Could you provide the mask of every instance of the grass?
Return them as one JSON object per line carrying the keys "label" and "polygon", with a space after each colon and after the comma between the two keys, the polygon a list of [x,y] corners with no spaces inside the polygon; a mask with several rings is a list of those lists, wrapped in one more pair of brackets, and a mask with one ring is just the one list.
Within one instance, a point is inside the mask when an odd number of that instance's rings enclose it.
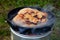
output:
{"label": "grass", "polygon": [[10,34],[9,25],[5,22],[5,18],[7,18],[7,15],[9,11],[15,8],[23,6],[33,6],[40,5],[38,6],[42,7],[47,4],[50,4],[54,6],[55,8],[54,12],[56,17],[56,22],[54,26],[53,34],[51,36],[51,40],[60,40],[60,0],[0,0],[0,40],[10,40]]}

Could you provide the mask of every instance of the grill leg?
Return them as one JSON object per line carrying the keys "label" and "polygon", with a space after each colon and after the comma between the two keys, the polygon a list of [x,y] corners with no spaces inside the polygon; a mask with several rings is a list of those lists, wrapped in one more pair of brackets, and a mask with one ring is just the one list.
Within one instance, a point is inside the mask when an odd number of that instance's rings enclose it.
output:
{"label": "grill leg", "polygon": [[13,34],[11,32],[11,40],[13,40]]}

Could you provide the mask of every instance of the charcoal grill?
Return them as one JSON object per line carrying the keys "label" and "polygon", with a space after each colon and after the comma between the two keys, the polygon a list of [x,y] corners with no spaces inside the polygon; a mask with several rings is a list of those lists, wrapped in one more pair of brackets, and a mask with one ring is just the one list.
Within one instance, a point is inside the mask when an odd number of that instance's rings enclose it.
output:
{"label": "charcoal grill", "polygon": [[[53,27],[53,25],[55,21],[55,16],[54,16],[53,12],[47,10],[47,11],[44,11],[45,10],[39,7],[29,7],[30,8],[36,9],[43,12],[46,12],[48,14],[48,21],[46,22],[46,24],[38,26],[36,27],[29,28],[29,27],[22,27],[22,26],[17,26],[17,25],[12,24],[12,19],[16,16],[19,10],[21,10],[22,8],[28,8],[28,7],[19,7],[19,8],[16,8],[9,12],[7,16],[7,21],[10,26],[10,28],[12,32],[12,34],[16,35],[14,33],[18,34],[19,35],[20,35],[19,38],[21,39],[21,38],[28,38],[27,36],[29,36],[30,39],[33,39],[33,37],[35,37],[35,36],[39,38],[42,38],[42,36],[44,37],[44,35],[46,35],[46,34],[50,34],[52,30]],[[22,37],[20,38],[20,36],[24,36],[25,35],[25,37]],[[27,39],[24,39],[27,40]],[[41,35],[43,35],[41,36]],[[17,36],[18,37],[18,36]],[[32,37],[32,38],[31,37]],[[36,40],[37,40],[37,39]],[[39,39],[38,40],[39,40]]]}

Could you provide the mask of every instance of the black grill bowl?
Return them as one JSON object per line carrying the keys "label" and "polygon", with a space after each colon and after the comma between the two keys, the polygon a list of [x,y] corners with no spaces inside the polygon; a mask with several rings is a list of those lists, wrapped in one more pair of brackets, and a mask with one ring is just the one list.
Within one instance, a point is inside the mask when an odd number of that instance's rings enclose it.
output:
{"label": "black grill bowl", "polygon": [[[17,26],[13,24],[12,25],[12,20],[17,14],[19,10],[23,8],[27,8],[28,7],[18,7],[20,8],[16,8],[10,11],[7,16],[7,21],[9,25],[10,25],[13,30],[17,32],[17,30],[20,34],[29,35],[31,34],[36,35],[40,35],[48,32],[51,31],[52,28],[55,21],[55,17],[53,13],[49,11],[44,11],[48,13],[48,20],[45,25],[40,26],[32,28],[27,27]],[[44,12],[43,10],[45,10],[39,7],[29,7],[29,8],[33,8],[38,10]]]}

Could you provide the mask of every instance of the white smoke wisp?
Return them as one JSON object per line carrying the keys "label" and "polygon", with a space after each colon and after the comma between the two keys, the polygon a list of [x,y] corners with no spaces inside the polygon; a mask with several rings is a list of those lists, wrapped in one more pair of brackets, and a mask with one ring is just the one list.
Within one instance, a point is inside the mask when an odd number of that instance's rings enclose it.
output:
{"label": "white smoke wisp", "polygon": [[52,5],[50,4],[46,4],[48,5],[43,6],[44,11],[51,11],[55,9],[56,8]]}

